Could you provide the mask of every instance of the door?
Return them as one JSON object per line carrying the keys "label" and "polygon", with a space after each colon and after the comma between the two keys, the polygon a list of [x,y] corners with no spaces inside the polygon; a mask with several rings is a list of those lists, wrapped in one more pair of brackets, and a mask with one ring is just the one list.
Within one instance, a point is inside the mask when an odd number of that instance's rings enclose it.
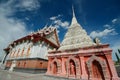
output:
{"label": "door", "polygon": [[57,74],[58,70],[57,67],[57,63],[55,61],[53,64],[53,74]]}
{"label": "door", "polygon": [[94,60],[96,61],[93,61],[92,68],[92,76],[93,80],[105,80],[104,76],[101,65],[100,65],[98,61]]}

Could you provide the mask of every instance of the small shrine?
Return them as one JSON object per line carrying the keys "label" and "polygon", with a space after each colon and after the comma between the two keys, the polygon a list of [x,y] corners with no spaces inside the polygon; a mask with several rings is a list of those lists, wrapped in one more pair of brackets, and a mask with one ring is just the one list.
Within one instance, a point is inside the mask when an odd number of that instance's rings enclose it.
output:
{"label": "small shrine", "polygon": [[113,49],[109,48],[109,44],[101,44],[98,38],[95,39],[95,43],[87,34],[87,33],[77,21],[76,16],[75,18],[74,8],[73,11],[73,15],[72,19],[71,24],[68,29],[68,30],[65,35],[63,40],[58,50],[49,52],[48,57],[48,66],[47,70],[46,75],[52,76],[56,76],[61,77],[70,78],[84,80],[120,80],[117,74],[114,64],[112,60],[112,50]]}

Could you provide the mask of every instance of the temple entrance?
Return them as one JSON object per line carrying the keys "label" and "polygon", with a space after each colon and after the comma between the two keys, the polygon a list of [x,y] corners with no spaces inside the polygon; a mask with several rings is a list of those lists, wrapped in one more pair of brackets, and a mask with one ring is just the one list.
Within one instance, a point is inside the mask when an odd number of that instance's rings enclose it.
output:
{"label": "temple entrance", "polygon": [[76,74],[76,66],[74,61],[72,60],[70,60],[70,75],[71,75],[75,76]]}
{"label": "temple entrance", "polygon": [[105,80],[104,76],[101,65],[100,65],[98,61],[94,60],[92,63],[92,78],[95,78],[92,80]]}
{"label": "temple entrance", "polygon": [[58,71],[57,64],[55,61],[53,64],[53,74],[57,74]]}

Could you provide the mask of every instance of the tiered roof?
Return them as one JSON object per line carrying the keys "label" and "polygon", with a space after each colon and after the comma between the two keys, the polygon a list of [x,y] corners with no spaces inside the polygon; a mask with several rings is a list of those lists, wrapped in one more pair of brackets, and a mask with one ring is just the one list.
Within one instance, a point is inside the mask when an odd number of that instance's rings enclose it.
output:
{"label": "tiered roof", "polygon": [[71,24],[68,29],[67,33],[65,35],[60,47],[58,50],[66,50],[80,48],[91,46],[96,44],[92,41],[92,40],[87,34],[87,33],[77,21],[76,16],[75,18],[74,8],[73,11],[73,16]]}

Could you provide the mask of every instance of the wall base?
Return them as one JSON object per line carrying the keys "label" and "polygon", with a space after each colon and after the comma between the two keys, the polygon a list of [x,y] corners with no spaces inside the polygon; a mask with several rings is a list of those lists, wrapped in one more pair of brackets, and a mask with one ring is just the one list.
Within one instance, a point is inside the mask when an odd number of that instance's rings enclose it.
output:
{"label": "wall base", "polygon": [[[48,70],[46,69],[40,69],[28,68],[14,68],[14,71],[17,72],[30,73],[35,74],[40,73],[44,73]],[[6,70],[9,70],[9,67],[6,67]]]}

